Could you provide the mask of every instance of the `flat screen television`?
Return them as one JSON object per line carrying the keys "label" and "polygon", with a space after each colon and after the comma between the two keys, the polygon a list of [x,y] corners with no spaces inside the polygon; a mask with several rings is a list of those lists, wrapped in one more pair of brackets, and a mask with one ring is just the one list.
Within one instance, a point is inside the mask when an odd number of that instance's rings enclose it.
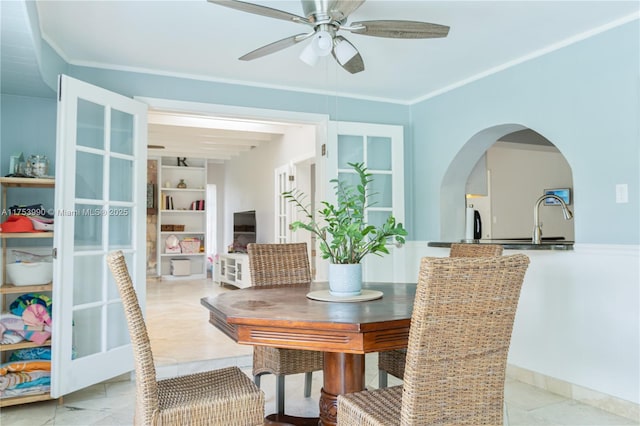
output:
{"label": "flat screen television", "polygon": [[255,210],[251,210],[249,211],[235,212],[233,216],[233,251],[239,253],[247,253],[247,244],[256,242],[256,219]]}
{"label": "flat screen television", "polygon": [[[545,195],[555,195],[561,198],[567,205],[571,205],[571,188],[558,188],[556,189],[545,189],[544,192]],[[544,204],[549,206],[554,205],[560,205],[559,201],[553,198],[545,198]]]}

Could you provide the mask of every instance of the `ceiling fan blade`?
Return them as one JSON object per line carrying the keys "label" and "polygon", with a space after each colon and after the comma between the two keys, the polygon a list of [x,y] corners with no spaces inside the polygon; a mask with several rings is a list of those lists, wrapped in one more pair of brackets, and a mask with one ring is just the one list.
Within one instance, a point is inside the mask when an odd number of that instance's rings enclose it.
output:
{"label": "ceiling fan blade", "polygon": [[377,20],[375,21],[367,21],[355,22],[346,27],[341,27],[341,29],[350,31],[355,34],[365,35],[379,37],[396,38],[411,39],[436,38],[447,37],[450,27],[442,25],[423,22],[398,20]]}
{"label": "ceiling fan blade", "polygon": [[[335,19],[342,20],[347,17],[356,10],[363,4],[364,4],[365,0],[335,0],[329,7],[330,15],[334,17]],[[342,15],[342,17],[337,17],[335,11]]]}
{"label": "ceiling fan blade", "polygon": [[239,58],[240,60],[247,61],[259,58],[276,52],[282,50],[286,48],[294,45],[312,36],[314,32],[309,33],[304,33],[295,35],[269,44],[261,47],[253,51],[246,54]]}
{"label": "ceiling fan blade", "polygon": [[345,64],[340,66],[344,69],[352,74],[355,74],[365,70],[365,68],[363,60],[360,54],[358,52],[358,54]]}
{"label": "ceiling fan blade", "polygon": [[208,2],[235,9],[246,12],[268,17],[287,21],[300,22],[298,23],[310,24],[306,18],[283,11],[251,3],[234,0],[207,0]]}
{"label": "ceiling fan blade", "polygon": [[342,43],[346,43],[352,47],[356,54],[344,63],[341,62],[336,52],[336,48],[334,44],[334,49],[332,49],[332,54],[334,58],[339,65],[344,69],[352,74],[355,74],[359,72],[364,71],[364,62],[362,57],[353,44],[349,42],[346,38],[338,35],[334,37],[335,41]]}

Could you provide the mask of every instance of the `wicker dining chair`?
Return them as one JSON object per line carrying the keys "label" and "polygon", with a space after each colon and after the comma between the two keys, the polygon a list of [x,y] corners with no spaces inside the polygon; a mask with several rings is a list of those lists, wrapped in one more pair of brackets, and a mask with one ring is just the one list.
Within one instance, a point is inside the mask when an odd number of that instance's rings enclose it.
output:
{"label": "wicker dining chair", "polygon": [[[248,249],[252,286],[273,286],[311,283],[311,276],[306,243],[264,244],[250,243]],[[305,397],[310,397],[311,391],[312,372],[323,370],[323,352],[317,351],[286,349],[263,346],[254,346],[253,353],[253,373],[255,383],[260,386],[260,376],[268,373],[276,375],[276,406],[278,414],[284,414],[285,388],[285,376],[300,373],[305,373],[305,382],[304,393]]]}
{"label": "wicker dining chair", "polygon": [[120,294],[133,348],[135,368],[136,397],[134,425],[173,425],[177,426],[192,425],[229,425],[246,426],[263,424],[265,407],[264,394],[238,367],[232,367],[160,380],[156,380],[156,371],[147,330],[134,287],[121,251],[116,251],[108,254],[107,260]]}
{"label": "wicker dining chair", "polygon": [[[388,374],[398,378],[402,379],[404,374],[406,353],[406,349],[397,349],[395,350],[383,351],[378,354],[378,368],[379,374],[378,376],[379,388],[387,387],[388,383]],[[474,244],[452,243],[450,249],[449,257],[482,257],[501,256],[503,252],[503,246],[496,244]]]}
{"label": "wicker dining chair", "polygon": [[507,256],[474,258],[422,258],[410,327],[404,378],[402,385],[338,396],[337,423],[342,426],[374,426],[478,425],[503,425],[504,386],[507,358],[520,291],[529,260],[525,254]]}
{"label": "wicker dining chair", "polygon": [[498,244],[475,244],[453,243],[451,245],[449,257],[482,257],[501,256],[503,253],[503,246]]}

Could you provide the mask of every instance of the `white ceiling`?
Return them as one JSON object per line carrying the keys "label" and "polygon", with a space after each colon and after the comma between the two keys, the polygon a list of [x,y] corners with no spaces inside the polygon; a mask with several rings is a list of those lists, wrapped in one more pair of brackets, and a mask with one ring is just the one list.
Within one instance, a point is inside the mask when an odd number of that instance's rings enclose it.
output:
{"label": "white ceiling", "polygon": [[[307,32],[307,26],[238,11],[201,0],[175,1],[37,1],[42,36],[64,59],[73,64],[110,68],[147,71],[158,73],[333,93],[408,102],[454,85],[628,16],[638,11],[638,1],[391,1],[369,0],[351,15],[350,20],[402,19],[431,22],[450,26],[449,36],[442,39],[405,40],[370,37],[342,32],[361,52],[367,70],[354,75],[341,70],[329,56],[312,68],[299,60],[298,56],[306,42],[253,61],[238,61],[237,58],[259,47],[295,34]],[[255,1],[260,4],[301,15],[302,9],[299,1]]]}
{"label": "white ceiling", "polygon": [[[340,32],[358,48],[364,60],[366,71],[352,75],[341,69],[330,55],[311,68],[297,58],[308,41],[253,61],[241,61],[237,58],[261,46],[309,30],[303,25],[251,14],[209,3],[205,0],[83,1],[37,0],[38,32],[64,60],[71,64],[112,69],[126,70],[319,93],[336,94],[408,104],[427,98],[625,22],[639,18],[640,1],[403,1],[369,0],[350,16],[349,21],[387,19],[425,21],[450,26],[449,36],[441,39],[408,40],[379,38]],[[24,60],[5,53],[8,48],[14,49],[28,41],[30,31],[22,31],[20,27],[29,25],[24,18],[15,20],[15,13],[8,13],[12,27],[6,27],[8,4],[24,2],[2,1],[2,75],[3,93],[16,92],[6,84],[18,84],[21,66],[34,73]],[[285,129],[269,128],[256,134],[230,134],[228,129],[221,135],[230,139],[238,135],[244,145],[274,137]],[[300,1],[254,1],[258,4],[303,15]],[[167,141],[167,125],[151,124],[150,135],[164,133],[157,141]]]}

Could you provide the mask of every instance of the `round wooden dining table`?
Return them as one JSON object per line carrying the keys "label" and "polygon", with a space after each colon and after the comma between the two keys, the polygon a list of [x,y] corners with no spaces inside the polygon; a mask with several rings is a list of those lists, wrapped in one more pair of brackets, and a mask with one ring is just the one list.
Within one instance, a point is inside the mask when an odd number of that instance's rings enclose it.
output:
{"label": "round wooden dining table", "polygon": [[[323,383],[319,406],[319,425],[336,425],[337,395],[363,390],[365,386],[365,369],[364,354],[407,347],[411,315],[416,287],[416,283],[363,283],[363,289],[382,292],[382,297],[374,300],[350,302],[319,301],[306,297],[311,292],[321,292],[328,289],[328,283],[312,283],[308,284],[266,287],[253,287],[226,292],[216,297],[201,298],[201,304],[210,311],[209,322],[238,343],[296,349],[324,351]],[[292,416],[272,414],[266,417],[266,424],[276,424],[285,425],[318,423],[318,419],[296,418]]]}

